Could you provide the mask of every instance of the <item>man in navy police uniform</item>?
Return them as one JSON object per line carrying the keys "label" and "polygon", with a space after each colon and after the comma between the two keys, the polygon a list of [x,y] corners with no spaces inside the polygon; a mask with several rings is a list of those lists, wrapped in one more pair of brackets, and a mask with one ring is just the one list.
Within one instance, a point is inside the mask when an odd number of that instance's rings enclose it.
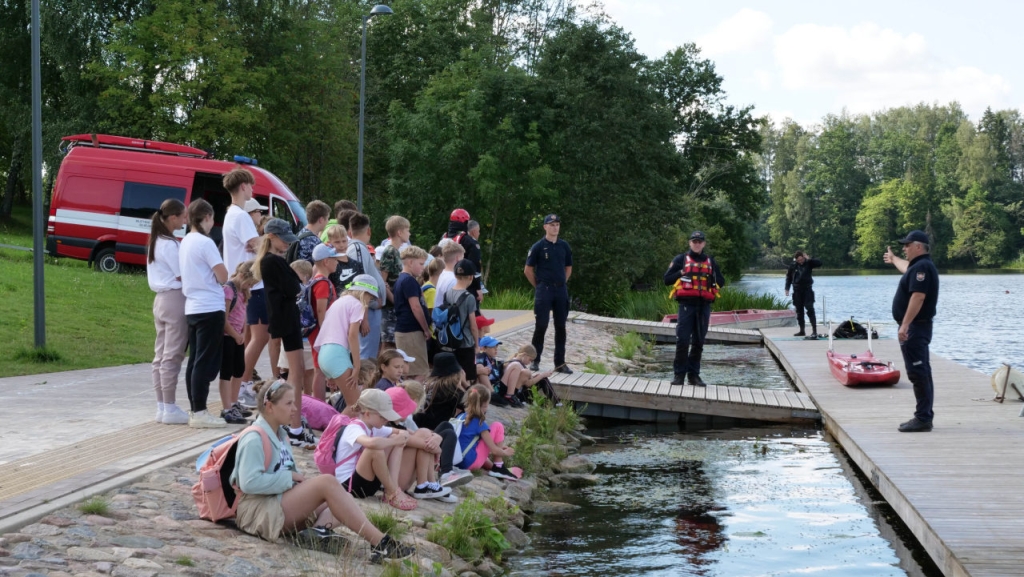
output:
{"label": "man in navy police uniform", "polygon": [[566,284],[572,273],[572,252],[568,243],[558,238],[560,231],[560,218],[554,214],[549,214],[544,219],[545,237],[534,244],[528,254],[523,274],[535,288],[535,300],[534,304],[535,326],[532,343],[537,352],[537,357],[531,366],[531,370],[538,371],[545,335],[549,321],[549,314],[553,311],[555,330],[555,341],[554,364],[558,373],[572,374],[572,370],[565,364],[566,324],[569,308],[569,300]]}
{"label": "man in navy police uniform", "polygon": [[930,257],[929,238],[923,231],[915,230],[899,241],[903,246],[906,259],[895,256],[889,247],[883,257],[884,262],[892,264],[903,274],[892,303],[893,318],[899,324],[898,337],[907,375],[913,386],[916,402],[915,417],[899,426],[899,432],[926,432],[932,430],[934,389],[929,358],[929,346],[932,335],[932,321],[935,315],[939,289],[938,271]]}

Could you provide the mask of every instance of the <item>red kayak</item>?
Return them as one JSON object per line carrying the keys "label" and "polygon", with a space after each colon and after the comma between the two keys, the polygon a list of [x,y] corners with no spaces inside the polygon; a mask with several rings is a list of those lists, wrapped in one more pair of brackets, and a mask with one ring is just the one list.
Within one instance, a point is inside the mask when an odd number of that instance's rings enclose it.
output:
{"label": "red kayak", "polygon": [[831,372],[840,383],[846,386],[873,385],[895,385],[900,379],[900,371],[894,367],[892,362],[879,359],[873,355],[871,343],[871,326],[868,322],[868,350],[860,354],[837,354],[833,349],[832,335],[833,333],[831,323],[829,323],[829,347],[827,351],[827,356]]}

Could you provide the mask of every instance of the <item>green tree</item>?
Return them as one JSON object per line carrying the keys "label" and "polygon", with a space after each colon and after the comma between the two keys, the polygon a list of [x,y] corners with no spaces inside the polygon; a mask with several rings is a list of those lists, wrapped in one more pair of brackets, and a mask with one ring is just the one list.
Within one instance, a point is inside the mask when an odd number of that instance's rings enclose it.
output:
{"label": "green tree", "polygon": [[1004,210],[989,200],[988,195],[979,185],[971,186],[965,198],[953,198],[947,209],[955,234],[948,250],[950,257],[968,260],[972,264],[980,266],[997,266],[1004,263],[1009,256],[1010,241],[1006,232],[1009,224]]}

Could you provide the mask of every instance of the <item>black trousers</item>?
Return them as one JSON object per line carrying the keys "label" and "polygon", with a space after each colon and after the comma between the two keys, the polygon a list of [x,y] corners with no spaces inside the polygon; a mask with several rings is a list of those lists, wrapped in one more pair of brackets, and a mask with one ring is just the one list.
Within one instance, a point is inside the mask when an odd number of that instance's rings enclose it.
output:
{"label": "black trousers", "polygon": [[569,309],[569,300],[567,288],[564,284],[557,286],[538,282],[535,293],[534,311],[535,315],[535,329],[532,339],[532,344],[537,352],[536,361],[539,365],[542,354],[545,335],[549,324],[549,315],[553,312],[555,328],[555,339],[554,364],[556,368],[565,363],[566,332],[566,325]]}
{"label": "black trousers", "polygon": [[458,438],[454,431],[453,425],[450,422],[446,421],[439,424],[433,432],[441,436],[440,474],[451,472],[453,468],[453,460]]}
{"label": "black trousers", "polygon": [[684,377],[690,373],[699,376],[703,348],[709,326],[712,304],[706,301],[679,303],[678,309],[676,333],[677,342],[673,366],[674,374],[678,377]]}
{"label": "black trousers", "polygon": [[222,352],[225,311],[214,312],[187,315],[189,356],[186,371],[186,386],[192,412],[206,411],[210,382],[218,378],[222,362]]}
{"label": "black trousers", "polygon": [[793,296],[793,304],[796,310],[798,325],[801,332],[805,331],[805,323],[804,319],[805,309],[812,328],[812,332],[816,333],[816,317],[814,308],[815,296],[811,286],[799,287],[794,285],[792,294]]}
{"label": "black trousers", "polygon": [[929,355],[929,346],[932,335],[932,321],[918,321],[910,324],[907,340],[900,345],[907,376],[912,383],[916,401],[915,416],[920,422],[931,423],[934,416],[933,412],[934,390]]}

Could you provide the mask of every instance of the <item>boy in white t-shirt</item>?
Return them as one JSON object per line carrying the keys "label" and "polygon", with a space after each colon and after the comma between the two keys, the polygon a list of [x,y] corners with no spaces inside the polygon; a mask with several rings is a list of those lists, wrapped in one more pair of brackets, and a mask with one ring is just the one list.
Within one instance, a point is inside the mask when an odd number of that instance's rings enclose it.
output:
{"label": "boy in white t-shirt", "polygon": [[440,275],[436,284],[436,294],[439,295],[441,300],[435,300],[435,306],[439,306],[443,302],[444,296],[448,291],[456,285],[456,279],[454,271],[456,263],[464,257],[465,253],[465,249],[459,244],[445,238],[448,242],[442,241],[442,255],[445,265],[445,269]]}
{"label": "boy in white t-shirt", "polygon": [[[222,183],[231,196],[232,202],[225,215],[222,227],[224,263],[228,271],[234,271],[243,262],[249,262],[255,259],[259,238],[256,226],[252,218],[245,209],[247,202],[251,199],[255,178],[252,172],[243,168],[237,168],[224,175]],[[238,401],[248,407],[255,407],[255,396],[252,390],[252,374],[257,360],[269,340],[268,324],[269,320],[266,305],[266,298],[263,282],[258,282],[252,287],[246,311],[246,322],[250,329],[248,342],[245,351],[245,371],[242,378],[243,383]]]}

